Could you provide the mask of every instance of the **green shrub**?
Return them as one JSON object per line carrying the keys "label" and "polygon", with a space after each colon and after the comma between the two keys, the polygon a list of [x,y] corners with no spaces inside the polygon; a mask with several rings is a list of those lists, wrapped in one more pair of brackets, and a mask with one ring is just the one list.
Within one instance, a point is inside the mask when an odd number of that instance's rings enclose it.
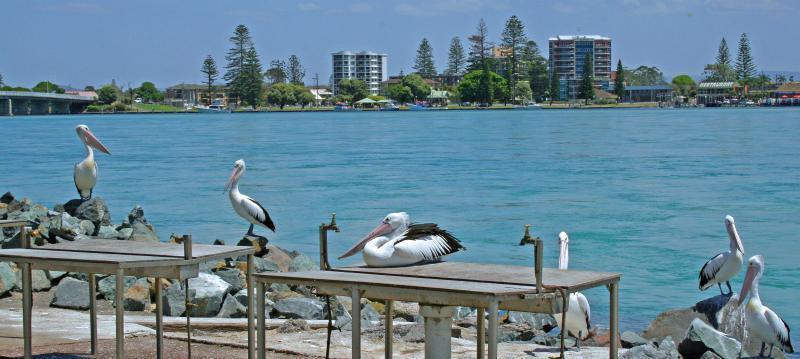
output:
{"label": "green shrub", "polygon": [[86,112],[95,113],[103,112],[104,106],[99,104],[91,104],[86,108]]}

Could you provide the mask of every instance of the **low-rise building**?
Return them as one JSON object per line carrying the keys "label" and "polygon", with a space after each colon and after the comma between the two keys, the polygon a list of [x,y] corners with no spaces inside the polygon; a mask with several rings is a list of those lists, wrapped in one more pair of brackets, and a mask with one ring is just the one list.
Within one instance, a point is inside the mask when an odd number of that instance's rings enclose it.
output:
{"label": "low-rise building", "polygon": [[701,82],[698,86],[696,99],[698,105],[718,105],[723,103],[726,99],[737,98],[740,96],[740,89],[737,82],[731,81],[725,82]]}
{"label": "low-rise building", "polygon": [[228,88],[225,86],[213,86],[210,93],[207,85],[201,84],[191,84],[181,83],[167,88],[165,92],[164,103],[177,107],[187,107],[211,103],[212,100],[218,100],[224,106],[228,106]]}
{"label": "low-rise building", "polygon": [[315,104],[318,106],[324,103],[328,103],[333,96],[333,93],[329,89],[325,88],[310,88],[309,91],[314,97]]}
{"label": "low-rise building", "polygon": [[625,93],[623,101],[628,102],[672,102],[674,98],[674,90],[672,86],[666,85],[646,85],[642,86],[624,86]]}
{"label": "low-rise building", "polygon": [[77,96],[90,97],[96,99],[98,98],[96,91],[80,90],[76,90],[68,89],[64,91],[64,94],[77,95]]}

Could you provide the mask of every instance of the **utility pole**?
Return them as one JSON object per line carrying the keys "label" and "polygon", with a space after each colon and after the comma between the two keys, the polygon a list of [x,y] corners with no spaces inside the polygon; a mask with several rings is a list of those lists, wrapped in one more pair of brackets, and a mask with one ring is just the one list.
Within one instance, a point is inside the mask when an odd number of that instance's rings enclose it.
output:
{"label": "utility pole", "polygon": [[317,106],[321,105],[322,98],[319,94],[319,77],[318,73],[315,73],[314,79],[315,81],[315,97],[319,97],[320,99],[319,103],[317,103]]}

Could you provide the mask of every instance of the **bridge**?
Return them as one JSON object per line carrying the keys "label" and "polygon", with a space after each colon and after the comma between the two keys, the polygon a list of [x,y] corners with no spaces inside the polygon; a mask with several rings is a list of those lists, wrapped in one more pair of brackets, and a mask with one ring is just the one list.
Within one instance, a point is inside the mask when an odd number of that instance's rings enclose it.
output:
{"label": "bridge", "polygon": [[78,113],[83,112],[86,106],[96,101],[92,97],[64,94],[12,91],[0,91],[0,116],[31,115],[64,114]]}

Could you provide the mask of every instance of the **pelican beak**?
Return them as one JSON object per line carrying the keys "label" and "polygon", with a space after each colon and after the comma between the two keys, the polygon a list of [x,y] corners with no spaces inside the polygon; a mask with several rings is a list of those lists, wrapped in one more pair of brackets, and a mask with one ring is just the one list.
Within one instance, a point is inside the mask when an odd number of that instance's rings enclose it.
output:
{"label": "pelican beak", "polygon": [[735,223],[732,217],[728,216],[726,219],[726,227],[729,234],[730,239],[735,242],[738,249],[741,253],[744,253],[743,245],[740,238],[737,230],[735,226]]}
{"label": "pelican beak", "polygon": [[353,255],[357,253],[363,249],[369,241],[376,237],[383,235],[391,231],[391,225],[388,223],[382,223],[363,238],[355,245],[351,248],[344,254],[337,259],[342,259]]}
{"label": "pelican beak", "polygon": [[101,143],[91,131],[87,129],[84,133],[84,139],[87,145],[88,145],[102,152],[110,155],[110,151]]}
{"label": "pelican beak", "polygon": [[559,269],[567,269],[568,265],[568,242],[564,240],[560,240],[559,267]]}
{"label": "pelican beak", "polygon": [[239,168],[235,167],[234,168],[226,184],[224,189],[224,193],[225,193],[229,192],[239,172]]}
{"label": "pelican beak", "polygon": [[744,282],[740,293],[739,298],[738,304],[741,305],[745,301],[746,297],[749,293],[756,275],[757,268],[753,266],[748,266],[748,270],[746,274]]}

